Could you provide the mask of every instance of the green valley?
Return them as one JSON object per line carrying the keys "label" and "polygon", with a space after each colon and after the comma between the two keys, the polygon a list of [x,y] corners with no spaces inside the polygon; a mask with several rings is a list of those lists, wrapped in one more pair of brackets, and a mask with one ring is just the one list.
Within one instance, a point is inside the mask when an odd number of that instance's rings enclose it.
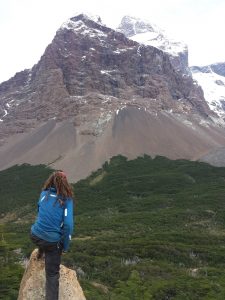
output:
{"label": "green valley", "polygon": [[[164,300],[168,299],[185,300],[206,300],[225,299],[225,168],[217,168],[204,163],[181,160],[172,160],[157,156],[153,159],[149,156],[139,157],[134,160],[128,160],[122,156],[117,155],[86,179],[74,184],[75,202],[75,232],[69,253],[63,257],[63,264],[76,270],[81,285],[88,300]],[[34,248],[29,239],[30,226],[35,219],[37,201],[43,183],[52,170],[43,165],[34,166],[26,165],[16,166],[0,172],[1,187],[0,198],[0,299],[16,299],[20,281],[24,270],[22,264]]]}

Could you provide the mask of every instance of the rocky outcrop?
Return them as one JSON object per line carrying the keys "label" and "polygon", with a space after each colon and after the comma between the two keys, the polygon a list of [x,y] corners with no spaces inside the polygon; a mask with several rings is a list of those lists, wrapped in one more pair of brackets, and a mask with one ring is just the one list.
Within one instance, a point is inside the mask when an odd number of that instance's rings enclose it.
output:
{"label": "rocky outcrop", "polygon": [[[31,255],[30,260],[23,276],[20,287],[19,293],[18,300],[45,300],[45,279],[44,260],[37,260],[36,258],[37,250],[34,250]],[[81,288],[77,279],[75,271],[69,269],[62,265],[60,267],[60,277],[59,296],[59,300],[84,300],[86,299]]]}
{"label": "rocky outcrop", "polygon": [[225,63],[221,62],[222,63],[217,63],[209,65],[203,66],[192,66],[191,69],[192,72],[196,72],[209,73],[213,72],[217,74],[218,75],[225,77]]}
{"label": "rocky outcrop", "polygon": [[218,63],[212,64],[210,65],[212,70],[214,70],[212,71],[219,75],[225,77],[225,62],[220,62],[222,63]]}

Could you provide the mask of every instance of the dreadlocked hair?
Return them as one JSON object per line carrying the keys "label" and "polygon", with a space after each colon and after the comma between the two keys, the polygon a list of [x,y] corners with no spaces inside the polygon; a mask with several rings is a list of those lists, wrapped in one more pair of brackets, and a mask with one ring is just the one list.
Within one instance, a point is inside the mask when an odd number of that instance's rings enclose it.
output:
{"label": "dreadlocked hair", "polygon": [[73,197],[73,193],[72,188],[68,182],[66,176],[64,172],[60,170],[53,172],[46,181],[43,186],[42,190],[46,190],[52,188],[50,187],[55,187],[57,194],[61,199],[58,198],[58,202],[59,201],[61,205],[63,205],[63,201],[67,198]]}

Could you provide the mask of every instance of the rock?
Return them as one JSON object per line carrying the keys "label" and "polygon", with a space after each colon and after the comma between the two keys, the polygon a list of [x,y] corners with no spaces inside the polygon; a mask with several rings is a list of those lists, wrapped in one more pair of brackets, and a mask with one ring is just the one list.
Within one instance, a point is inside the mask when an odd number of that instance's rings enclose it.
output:
{"label": "rock", "polygon": [[211,66],[210,64],[211,68],[213,71],[214,72],[219,75],[225,77],[225,62],[221,62],[219,63],[211,64]]}
{"label": "rock", "polygon": [[[44,260],[36,260],[37,248],[32,253],[29,262],[22,279],[19,292],[18,300],[45,300],[45,279]],[[84,300],[86,299],[81,288],[76,276],[76,271],[69,269],[62,265],[60,265],[60,273],[59,296],[59,300]]]}

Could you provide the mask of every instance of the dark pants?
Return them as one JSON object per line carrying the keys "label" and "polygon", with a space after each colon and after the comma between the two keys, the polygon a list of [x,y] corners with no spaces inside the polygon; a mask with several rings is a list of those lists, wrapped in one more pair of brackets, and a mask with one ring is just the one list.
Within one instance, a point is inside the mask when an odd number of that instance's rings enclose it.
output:
{"label": "dark pants", "polygon": [[58,300],[59,290],[59,270],[61,261],[62,247],[62,243],[60,242],[53,243],[41,239],[31,233],[31,239],[34,243],[34,244],[38,246],[39,250],[39,253],[45,254],[45,261],[46,283],[46,300]]}

